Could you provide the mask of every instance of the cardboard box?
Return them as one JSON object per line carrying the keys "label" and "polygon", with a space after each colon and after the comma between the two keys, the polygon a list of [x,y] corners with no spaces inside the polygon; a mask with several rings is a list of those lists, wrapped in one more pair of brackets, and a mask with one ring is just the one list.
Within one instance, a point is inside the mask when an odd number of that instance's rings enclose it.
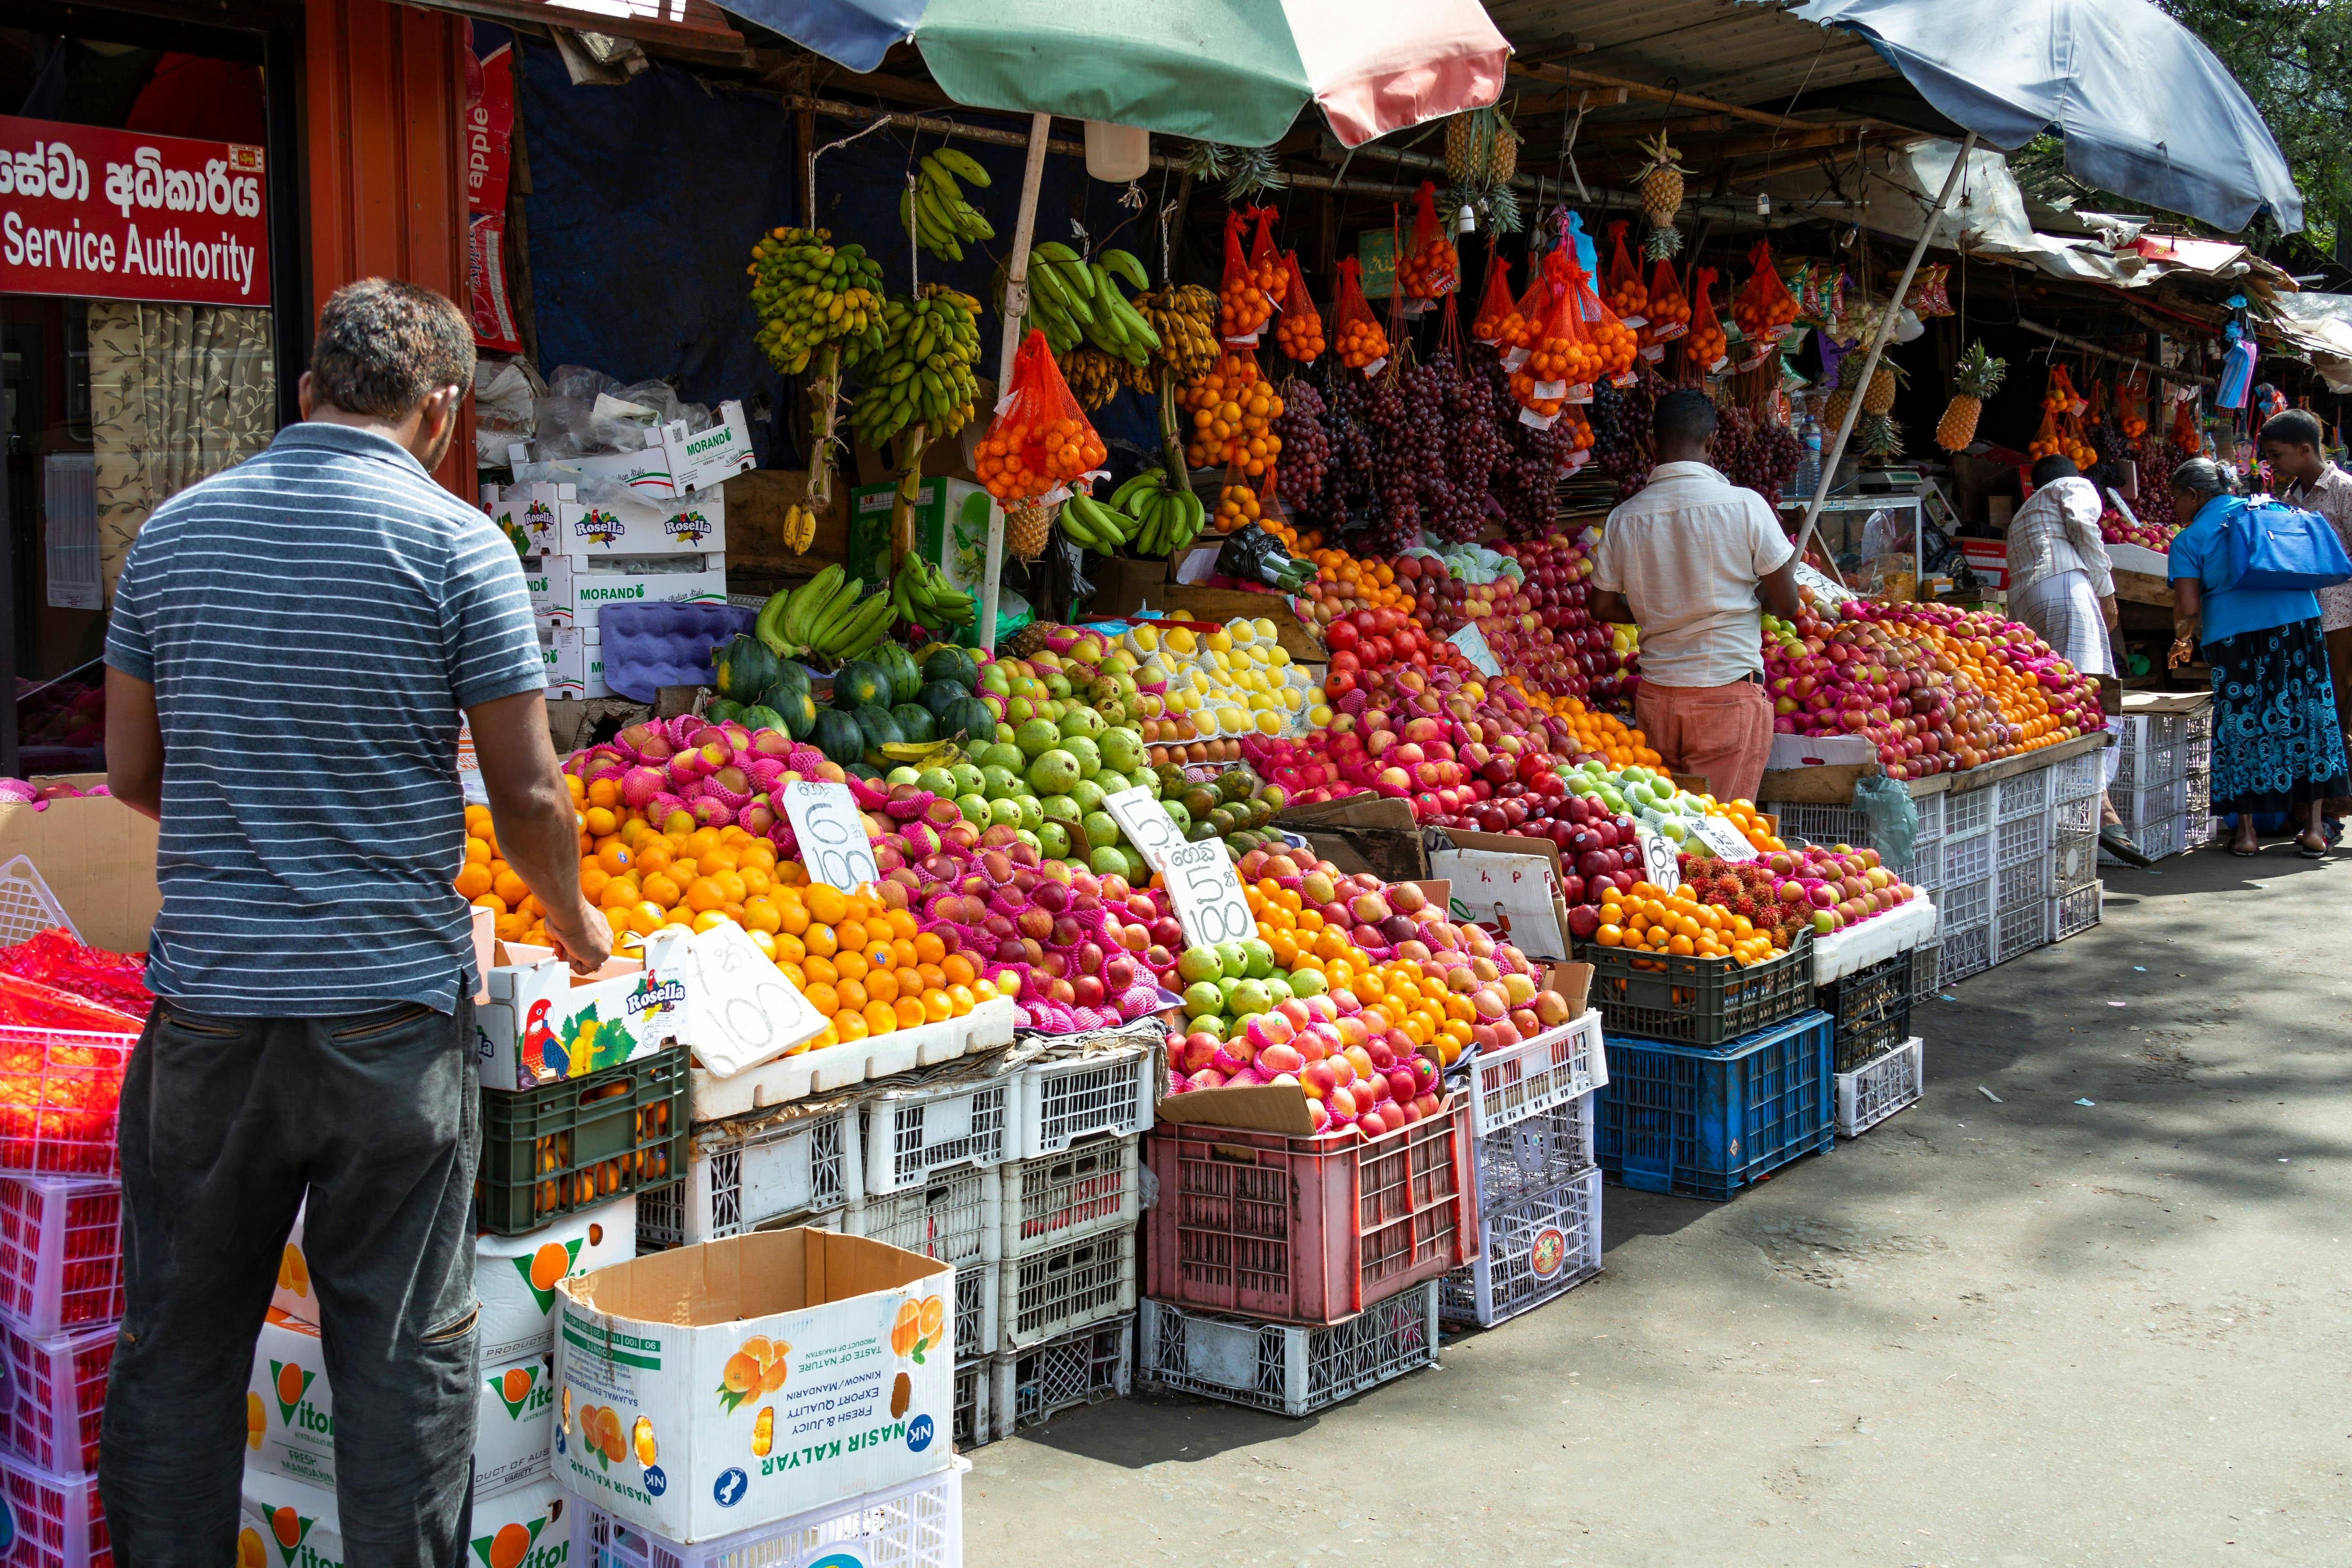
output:
{"label": "cardboard box", "polygon": [[[682,421],[648,430],[646,444],[639,451],[561,458],[557,467],[607,484],[621,486],[644,501],[656,505],[708,489],[714,491],[729,477],[757,466],[740,402],[731,401],[719,404],[713,427],[689,436]],[[509,448],[510,465],[520,471],[532,462],[528,447],[517,443]]]}
{"label": "cardboard box", "polygon": [[[483,1365],[502,1365],[552,1349],[556,1281],[627,1260],[635,1255],[635,1197],[632,1194],[580,1213],[565,1215],[525,1237],[477,1236],[475,1243],[475,1284],[481,1312],[478,1332]],[[287,1239],[271,1309],[296,1322],[316,1324],[318,1313],[316,1291],[304,1245],[305,1211],[300,1211]]]}
{"label": "cardboard box", "polygon": [[1278,815],[1275,826],[1306,839],[1311,851],[1346,873],[1370,873],[1390,883],[1420,880],[1430,875],[1430,863],[1421,831],[1407,800],[1359,795],[1339,800],[1289,807]]}
{"label": "cardboard box", "polygon": [[2006,543],[2004,539],[1963,538],[1959,541],[1969,568],[1980,580],[1992,589],[2005,591],[2007,586]]}
{"label": "cardboard box", "polygon": [[[247,1468],[242,1485],[236,1568],[343,1568],[345,1554],[334,1493]],[[570,1504],[553,1482],[543,1479],[489,1497],[478,1490],[465,1555],[468,1568],[567,1568],[571,1541]]]}
{"label": "cardboard box", "polygon": [[522,1090],[614,1066],[656,1052],[683,1032],[687,988],[673,974],[676,938],[648,940],[644,962],[616,958],[593,977],[575,977],[567,963],[558,957],[494,968],[488,978],[488,1002],[476,1010],[480,1080],[485,1088]]}
{"label": "cardboard box", "polygon": [[[247,1396],[247,1471],[331,1490],[335,1485],[334,1405],[319,1328],[274,1310],[268,1313],[257,1345]],[[478,1374],[477,1434],[474,1455],[476,1496],[487,1497],[546,1476],[555,1400],[551,1352],[541,1351],[499,1364],[485,1358]]]}
{"label": "cardboard box", "polygon": [[542,653],[547,662],[548,695],[551,699],[582,700],[611,695],[604,680],[600,627],[556,626],[543,628]]}
{"label": "cardboard box", "polygon": [[1558,848],[1549,841],[1448,830],[1444,834],[1455,847],[1430,850],[1431,868],[1452,883],[1446,909],[1453,921],[1475,923],[1497,940],[1516,946],[1531,959],[1563,960],[1569,956],[1568,934],[1558,914],[1563,893]]}
{"label": "cardboard box", "polygon": [[588,559],[721,552],[727,549],[723,492],[714,489],[707,495],[658,502],[565,500],[560,504],[551,549],[575,559]]}
{"label": "cardboard box", "polygon": [[952,1463],[954,1268],[873,1240],[799,1228],[744,1235],[662,1252],[561,1283],[556,1361],[560,1412],[553,1464],[558,1483],[622,1519],[681,1544],[713,1540],[938,1471]]}
{"label": "cardboard box", "polygon": [[567,626],[595,627],[603,606],[608,603],[673,602],[725,603],[727,594],[725,555],[713,554],[587,560],[552,554],[525,568],[534,613],[543,629]]}
{"label": "cardboard box", "polygon": [[[958,479],[929,478],[921,483],[913,511],[915,552],[938,564],[951,585],[979,595],[983,585],[986,539],[996,505],[982,486]],[[853,489],[845,571],[871,584],[889,580],[889,526],[896,485],[875,485]]]}
{"label": "cardboard box", "polygon": [[[21,853],[28,857],[85,943],[110,951],[143,953],[162,900],[155,876],[157,824],[110,796],[52,800],[40,810],[30,803],[0,804],[0,864]],[[65,781],[88,789],[107,782],[102,772],[43,778],[35,782]]]}
{"label": "cardboard box", "polygon": [[501,491],[497,486],[485,486],[484,508],[525,558],[538,557],[559,548],[558,507],[575,499],[575,486],[543,483],[509,485]]}

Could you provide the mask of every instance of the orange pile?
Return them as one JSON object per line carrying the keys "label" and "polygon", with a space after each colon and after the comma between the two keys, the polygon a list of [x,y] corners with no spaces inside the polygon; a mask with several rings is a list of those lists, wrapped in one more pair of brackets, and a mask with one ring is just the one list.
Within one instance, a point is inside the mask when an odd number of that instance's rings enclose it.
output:
{"label": "orange pile", "polygon": [[1262,511],[1257,492],[1248,486],[1229,484],[1223,486],[1213,517],[1214,528],[1221,534],[1231,533],[1261,520]]}
{"label": "orange pile", "polygon": [[1609,714],[1588,709],[1579,698],[1556,696],[1527,688],[1517,676],[1505,676],[1530,705],[1564,720],[1572,731],[1574,752],[1601,756],[1613,767],[1639,766],[1658,767],[1664,760],[1659,753],[1648,747],[1643,732],[1629,727]]}
{"label": "orange pile", "polygon": [[1340,330],[1338,344],[1338,353],[1342,363],[1352,369],[1360,369],[1388,356],[1390,346],[1384,331],[1377,322],[1365,317],[1345,322]]}
{"label": "orange pile", "polygon": [[1033,429],[1009,413],[995,422],[977,447],[976,470],[989,492],[1001,501],[1035,498],[1103,465],[1108,452],[1093,429],[1083,418],[1056,418]]}
{"label": "orange pile", "polygon": [[939,935],[919,931],[909,909],[890,907],[865,887],[848,894],[822,883],[788,888],[781,898],[782,926],[775,940],[777,967],[830,1022],[808,1050],[967,1015],[973,1007],[1000,994],[999,988],[982,977],[969,954],[947,952]]}
{"label": "orange pile", "polygon": [[1769,934],[1758,930],[1748,918],[1712,904],[1702,904],[1681,889],[1668,894],[1650,882],[1637,882],[1630,894],[1620,894],[1613,886],[1603,891],[1601,906],[1602,922],[1595,936],[1601,946],[1637,947],[1666,955],[1732,959],[1744,967],[1770,959],[1776,953]]}
{"label": "orange pile", "polygon": [[1339,616],[1361,609],[1397,608],[1411,615],[1418,603],[1412,592],[1399,586],[1395,568],[1385,562],[1360,559],[1340,549],[1310,548],[1304,556],[1318,567],[1317,574],[1301,589],[1301,596],[1308,600],[1318,624],[1326,624]]}
{"label": "orange pile", "polygon": [[1262,377],[1255,358],[1247,352],[1226,352],[1216,367],[1197,380],[1179,386],[1174,395],[1178,407],[1192,414],[1193,435],[1187,447],[1187,463],[1194,468],[1221,463],[1259,478],[1278,457],[1282,443],[1269,427],[1284,412],[1284,401]]}

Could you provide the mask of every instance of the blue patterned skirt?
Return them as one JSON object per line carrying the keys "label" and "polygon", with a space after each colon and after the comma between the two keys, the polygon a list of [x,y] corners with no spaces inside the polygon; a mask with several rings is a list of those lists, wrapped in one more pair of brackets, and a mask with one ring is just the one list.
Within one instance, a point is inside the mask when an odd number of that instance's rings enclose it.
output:
{"label": "blue patterned skirt", "polygon": [[2211,671],[2214,710],[2210,789],[2214,813],[2282,811],[2352,793],[2320,621],[2313,619],[2243,633],[2203,645]]}

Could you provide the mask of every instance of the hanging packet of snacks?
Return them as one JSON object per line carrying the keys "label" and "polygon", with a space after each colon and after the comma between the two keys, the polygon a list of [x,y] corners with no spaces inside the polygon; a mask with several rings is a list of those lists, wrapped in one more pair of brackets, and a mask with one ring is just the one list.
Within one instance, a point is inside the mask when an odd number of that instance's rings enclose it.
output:
{"label": "hanging packet of snacks", "polygon": [[1238,345],[1254,345],[1273,309],[1271,298],[1256,278],[1243,247],[1242,235],[1249,216],[1245,211],[1229,211],[1225,225],[1223,270],[1220,288],[1220,330],[1225,343]]}
{"label": "hanging packet of snacks", "polygon": [[1552,300],[1539,325],[1524,362],[1510,374],[1509,388],[1521,408],[1521,423],[1549,429],[1567,402],[1573,388],[1589,387],[1600,365],[1600,356],[1584,329],[1573,277],[1576,265],[1562,246],[1546,256],[1543,270],[1551,286]]}
{"label": "hanging packet of snacks", "polygon": [[1843,269],[1832,261],[1805,262],[1798,277],[1800,321],[1813,328],[1825,329],[1833,326],[1843,315]]}
{"label": "hanging packet of snacks", "polygon": [[1686,334],[1691,316],[1690,303],[1682,289],[1677,273],[1670,260],[1660,259],[1654,269],[1647,293],[1646,321],[1641,335],[1644,358],[1654,362],[1663,357],[1664,345]]}
{"label": "hanging packet of snacks", "polygon": [[1779,273],[1769,241],[1759,239],[1749,252],[1752,276],[1733,299],[1733,318],[1748,338],[1764,345],[1775,344],[1800,314],[1799,300],[1788,290]]}
{"label": "hanging packet of snacks", "polygon": [[1516,301],[1509,287],[1507,261],[1491,248],[1482,296],[1470,329],[1473,339],[1493,347],[1502,342],[1507,330],[1517,330],[1510,323],[1516,309]]}
{"label": "hanging packet of snacks", "polygon": [[1338,356],[1345,366],[1361,371],[1368,377],[1378,373],[1386,364],[1390,350],[1389,338],[1370,310],[1360,287],[1360,262],[1351,256],[1339,262],[1339,285],[1333,315]]}
{"label": "hanging packet of snacks", "polygon": [[1692,379],[1717,371],[1727,361],[1727,340],[1708,294],[1718,275],[1716,268],[1699,267],[1694,273],[1694,294],[1689,335],[1683,346],[1683,364],[1685,374]]}
{"label": "hanging packet of snacks", "polygon": [[1276,329],[1276,342],[1287,358],[1299,362],[1309,362],[1319,356],[1327,346],[1322,320],[1309,293],[1295,251],[1282,253],[1280,273],[1283,310]]}
{"label": "hanging packet of snacks", "polygon": [[1954,316],[1956,312],[1949,299],[1948,282],[1949,265],[1930,265],[1920,267],[1905,299],[1905,306],[1920,318]]}
{"label": "hanging packet of snacks", "polygon": [[976,470],[986,489],[1001,502],[1060,499],[1078,481],[1101,470],[1108,455],[1104,445],[1066,386],[1041,329],[1032,330],[1016,353],[1008,390],[977,450]]}
{"label": "hanging packet of snacks", "polygon": [[1459,287],[1459,256],[1444,225],[1439,222],[1434,199],[1434,182],[1423,181],[1416,193],[1412,244],[1410,253],[1400,256],[1395,267],[1399,292],[1408,298],[1434,300]]}
{"label": "hanging packet of snacks", "polygon": [[1606,298],[1609,305],[1627,327],[1639,328],[1645,324],[1649,292],[1626,247],[1625,235],[1629,226],[1627,220],[1612,220],[1607,228],[1614,247],[1606,280]]}
{"label": "hanging packet of snacks", "polygon": [[1602,299],[1582,271],[1571,259],[1565,269],[1570,287],[1579,304],[1579,312],[1596,356],[1595,380],[1628,378],[1639,352],[1634,329],[1623,324],[1607,301]]}
{"label": "hanging packet of snacks", "polygon": [[1279,214],[1271,206],[1255,209],[1245,215],[1255,217],[1257,225],[1249,255],[1249,267],[1252,279],[1276,308],[1285,307],[1287,291],[1287,276],[1284,268],[1283,256],[1274,238],[1273,227]]}

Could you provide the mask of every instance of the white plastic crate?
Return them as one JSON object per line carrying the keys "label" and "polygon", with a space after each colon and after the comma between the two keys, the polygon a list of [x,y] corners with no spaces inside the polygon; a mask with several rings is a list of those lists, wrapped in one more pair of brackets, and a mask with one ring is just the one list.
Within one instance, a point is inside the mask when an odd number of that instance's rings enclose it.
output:
{"label": "white plastic crate", "polygon": [[2168,783],[2186,773],[2185,760],[2176,748],[2168,744],[2151,747],[2127,747],[2119,751],[2117,768],[2112,788],[2117,790],[2143,789]]}
{"label": "white plastic crate", "polygon": [[2100,816],[2097,795],[2053,802],[2049,814],[2049,831],[2053,840],[2063,833],[2097,830]]}
{"label": "white plastic crate", "polygon": [[993,1357],[961,1362],[954,1370],[955,1398],[952,1437],[958,1451],[966,1453],[992,1440],[991,1422],[993,1412]]}
{"label": "white plastic crate", "polygon": [[781,1057],[723,1078],[696,1065],[689,1073],[690,1120],[701,1122],[741,1117],[793,1101],[849,1090],[859,1083],[893,1076],[1010,1044],[1014,1038],[1015,1003],[1008,997],[980,1002],[969,1014],[844,1044]]}
{"label": "white plastic crate", "polygon": [[2213,734],[2214,714],[2210,705],[2180,716],[2179,744],[2186,747],[2203,747],[2210,750]]}
{"label": "white plastic crate", "polygon": [[1915,844],[1932,842],[1940,840],[1945,832],[1945,792],[1939,790],[1914,798],[1914,805],[1918,820],[1918,826],[1915,838]]}
{"label": "white plastic crate", "polygon": [[2095,878],[2098,856],[2098,836],[2095,828],[2063,832],[2056,836],[2051,854],[2051,893],[2058,894],[2078,888]]}
{"label": "white plastic crate", "polygon": [[2118,785],[2108,797],[2124,824],[2129,829],[2181,816],[2186,810],[2189,786],[2185,776],[2178,776],[2169,780],[2143,789],[2126,789]]}
{"label": "white plastic crate", "polygon": [[690,1545],[674,1542],[607,1513],[587,1500],[571,1495],[572,1568],[962,1568],[961,1487],[971,1462],[950,1455],[947,1467],[936,1473],[730,1535]]}
{"label": "white plastic crate", "polygon": [[59,1177],[0,1178],[0,1322],[39,1337],[80,1326],[116,1322],[123,1312],[121,1235],[121,1197],[117,1183]]}
{"label": "white plastic crate", "polygon": [[1134,1227],[1040,1249],[998,1264],[1002,1344],[1007,1353],[1018,1352],[1109,1317],[1134,1312],[1138,1292],[1138,1230]]}
{"label": "white plastic crate", "polygon": [[2044,899],[2038,894],[2025,902],[1996,909],[1992,921],[1992,965],[2004,964],[2046,944]]}
{"label": "white plastic crate", "polygon": [[1595,1165],[1597,1090],[1555,1104],[1507,1126],[1473,1134],[1473,1175],[1479,1213],[1486,1216],[1549,1190]]}
{"label": "white plastic crate", "polygon": [[1910,866],[1897,871],[1901,879],[1934,896],[1944,883],[1945,844],[1939,841],[1915,845],[1913,861]]}
{"label": "white plastic crate", "polygon": [[1992,912],[1994,898],[1993,875],[1990,867],[1968,883],[1948,878],[1944,887],[1935,895],[1940,930],[1947,933],[1969,928],[1988,922]]}
{"label": "white plastic crate", "polygon": [[1000,1257],[1011,1258],[1108,1230],[1134,1228],[1140,1213],[1139,1136],[1096,1138],[1057,1154],[1010,1163],[999,1169],[1003,1230]]}
{"label": "white plastic crate", "polygon": [[1920,1099],[1924,1091],[1924,1050],[1922,1039],[1914,1036],[1851,1072],[1835,1073],[1837,1135],[1854,1138]]}
{"label": "white plastic crate", "polygon": [[1851,845],[1865,845],[1869,841],[1868,817],[1854,808],[1825,803],[1784,801],[1759,804],[1759,810],[1777,817],[1780,838],[1799,838],[1822,845],[1842,842]]}
{"label": "white plastic crate", "polygon": [[1473,1134],[1483,1134],[1586,1094],[1608,1082],[1601,1016],[1597,1009],[1589,1009],[1583,1016],[1514,1046],[1474,1056],[1467,1065]]}
{"label": "white plastic crate", "polygon": [[688,1168],[683,1180],[639,1197],[638,1230],[663,1249],[744,1233],[788,1217],[835,1213],[857,1199],[861,1189],[858,1113],[855,1103],[845,1103],[819,1113],[796,1115],[746,1132],[734,1131],[735,1123],[695,1127],[690,1140]]}
{"label": "white plastic crate", "polygon": [[999,1345],[1001,1306],[997,1263],[1001,1255],[1003,1226],[999,1173],[993,1169],[943,1172],[920,1186],[898,1193],[863,1198],[845,1212],[844,1230],[957,1266],[955,1354],[961,1359],[992,1354]]}
{"label": "white plastic crate", "polygon": [[2118,747],[2121,752],[2135,753],[2174,746],[2185,731],[2184,716],[2169,714],[2132,714],[2122,716],[2118,728]]}
{"label": "white plastic crate", "polygon": [[1017,1157],[1027,1159],[1057,1152],[1101,1133],[1122,1136],[1140,1134],[1151,1125],[1160,1065],[1157,1053],[1140,1046],[1121,1052],[1034,1062],[1021,1068],[1016,1074]]}
{"label": "white plastic crate", "polygon": [[2063,894],[2046,903],[2048,941],[2053,943],[2063,940],[2098,925],[2102,918],[2103,884],[2095,880],[2084,885]]}
{"label": "white plastic crate", "polygon": [[54,1473],[10,1455],[0,1455],[0,1480],[13,1528],[13,1541],[2,1559],[12,1568],[112,1568],[110,1541],[95,1472]]}
{"label": "white plastic crate", "polygon": [[1941,939],[1937,938],[1914,949],[1910,985],[1910,997],[1914,1007],[1936,998],[1941,988]]}
{"label": "white plastic crate", "polygon": [[1944,836],[1947,841],[1982,832],[1992,825],[1995,790],[1988,786],[1964,791],[1947,791],[1944,798]]}
{"label": "white plastic crate", "polygon": [[19,854],[0,864],[0,946],[12,946],[27,940],[44,929],[61,927],[79,940],[79,934],[28,855]]}
{"label": "white plastic crate", "polygon": [[0,1389],[0,1444],[39,1468],[65,1475],[97,1469],[100,1429],[110,1363],[119,1331],[113,1324],[84,1328],[64,1335],[38,1339],[10,1329],[0,1329],[0,1343],[5,1343],[7,1381]]}
{"label": "white plastic crate", "polygon": [[2050,794],[2053,807],[2081,800],[2095,800],[2105,787],[2104,750],[2093,750],[2062,759],[2050,767]]}
{"label": "white plastic crate", "polygon": [[[2166,818],[2126,825],[2130,836],[2141,852],[2153,859],[2161,859],[2183,852],[2190,846],[2188,834],[2189,820],[2185,813],[2177,812]],[[2123,863],[2103,850],[2098,857],[2100,865]]]}
{"label": "white plastic crate", "polygon": [[1528,1195],[1482,1219],[1479,1252],[1474,1262],[1448,1272],[1440,1281],[1440,1316],[1444,1321],[1487,1327],[1541,1305],[1602,1271],[1601,1173],[1596,1166],[1547,1189]]}
{"label": "white plastic crate", "polygon": [[997,1439],[1041,1423],[1061,1411],[1129,1396],[1132,1374],[1131,1342],[1135,1318],[1129,1314],[1068,1333],[1045,1343],[999,1355],[992,1365],[993,1400],[991,1431]]}
{"label": "white plastic crate", "polygon": [[2051,800],[2049,767],[2045,766],[2032,768],[1998,781],[1992,788],[1996,797],[1994,810],[1996,822],[2006,822],[2021,817],[2043,815]]}
{"label": "white plastic crate", "polygon": [[866,1159],[865,1191],[870,1195],[887,1194],[920,1185],[935,1172],[964,1166],[987,1167],[1013,1156],[1017,1133],[1013,1117],[1015,1084],[1009,1076],[886,1092],[866,1100],[862,1137]]}
{"label": "white plastic crate", "polygon": [[2053,859],[2046,845],[2042,852],[2002,867],[1995,875],[1995,899],[1997,906],[2007,907],[2047,897],[2052,890]]}
{"label": "white plastic crate", "polygon": [[2188,774],[2185,779],[2185,814],[2193,819],[2207,817],[2211,815],[2210,770],[2197,770]]}
{"label": "white plastic crate", "polygon": [[1962,930],[1945,930],[1941,936],[1939,985],[1948,988],[1959,980],[1990,968],[1992,965],[1991,925],[1989,918],[1982,924]]}
{"label": "white plastic crate", "polygon": [[[640,1257],[686,1245],[678,1238],[682,1225],[682,1183],[674,1183],[667,1186],[636,1195],[636,1253]],[[764,1230],[805,1228],[838,1233],[843,1230],[847,1210],[837,1209],[822,1213],[795,1213],[763,1221],[754,1228]]]}
{"label": "white plastic crate", "polygon": [[1306,1417],[1408,1373],[1439,1364],[1439,1281],[1432,1281],[1380,1301],[1340,1324],[1308,1328],[1195,1312],[1152,1301],[1141,1304],[1141,1380],[1156,1387],[1240,1404],[1294,1417]]}
{"label": "white plastic crate", "polygon": [[1994,835],[1994,863],[1996,868],[2007,868],[2023,861],[2045,857],[2049,844],[2050,817],[2046,809],[2031,815],[2007,819],[1997,824]]}
{"label": "white plastic crate", "polygon": [[1947,836],[1942,845],[1943,858],[1940,887],[1948,890],[1989,879],[1995,868],[1995,839],[1990,828],[1986,828],[1960,836]]}

